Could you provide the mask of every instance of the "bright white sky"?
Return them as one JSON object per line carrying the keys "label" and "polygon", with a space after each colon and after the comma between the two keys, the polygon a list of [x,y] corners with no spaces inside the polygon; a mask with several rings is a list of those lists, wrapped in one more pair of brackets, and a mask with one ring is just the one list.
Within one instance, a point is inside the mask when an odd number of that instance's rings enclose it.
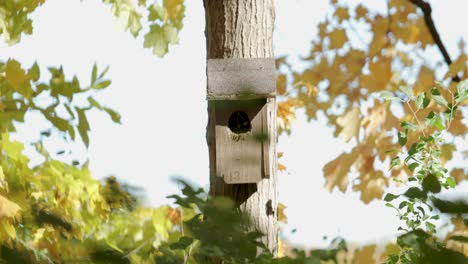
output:
{"label": "bright white sky", "polygon": [[[174,176],[182,176],[204,187],[208,187],[209,173],[207,148],[205,138],[205,128],[207,120],[206,103],[204,13],[201,0],[187,0],[187,12],[179,45],[171,47],[169,55],[163,59],[153,56],[150,50],[142,50],[142,39],[135,41],[128,32],[120,30],[108,9],[98,1],[75,1],[50,0],[34,14],[34,35],[23,38],[21,44],[10,47],[0,43],[1,59],[14,58],[29,67],[36,59],[42,67],[42,72],[46,72],[45,66],[63,65],[67,76],[76,74],[83,84],[89,83],[91,68],[95,61],[103,69],[107,64],[111,67],[108,76],[113,81],[112,86],[98,97],[103,104],[120,111],[123,125],[114,125],[105,113],[95,112],[91,117],[91,144],[87,151],[80,145],[72,146],[76,156],[87,157],[91,160],[90,167],[95,177],[102,178],[112,174],[131,184],[144,187],[150,203],[156,205],[170,202],[165,197],[179,190],[169,179]],[[288,172],[279,176],[280,201],[286,205],[289,224],[284,227],[283,232],[293,243],[311,246],[325,246],[329,243],[322,240],[324,234],[331,238],[340,235],[351,241],[363,242],[376,241],[394,236],[399,223],[393,211],[378,201],[364,206],[356,193],[328,193],[323,189],[324,181],[322,170],[324,165],[349,147],[340,140],[332,138],[332,130],[317,122],[306,123],[303,113],[298,115],[298,120],[293,124],[291,136],[280,136],[278,149],[286,154],[281,160],[288,168]],[[292,0],[276,0],[277,14],[274,43],[276,55],[289,54],[293,59],[309,53],[310,41],[316,32],[316,24],[323,19],[328,6],[328,1]],[[460,36],[468,37],[468,28],[459,24],[466,16],[468,2],[456,0],[432,0],[433,15],[441,36],[453,57],[458,56],[457,43]],[[26,125],[20,128],[16,138],[22,140],[34,139],[44,122],[29,114]],[[65,148],[60,141],[52,141],[47,146],[52,152]],[[381,9],[385,8],[385,0],[369,0],[364,2]],[[291,229],[297,229],[297,233],[291,234]]]}

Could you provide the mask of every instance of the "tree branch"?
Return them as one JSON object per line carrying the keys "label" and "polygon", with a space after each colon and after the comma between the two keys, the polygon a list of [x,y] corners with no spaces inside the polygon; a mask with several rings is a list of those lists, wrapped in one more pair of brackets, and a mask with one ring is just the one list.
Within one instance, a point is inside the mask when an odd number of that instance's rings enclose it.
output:
{"label": "tree branch", "polygon": [[[442,54],[447,65],[449,66],[453,63],[444,45],[436,28],[433,20],[431,15],[432,11],[430,4],[423,0],[407,0],[409,1],[422,10],[424,17],[425,22],[435,43]],[[460,80],[458,76],[455,76],[451,78],[454,81],[459,82]]]}

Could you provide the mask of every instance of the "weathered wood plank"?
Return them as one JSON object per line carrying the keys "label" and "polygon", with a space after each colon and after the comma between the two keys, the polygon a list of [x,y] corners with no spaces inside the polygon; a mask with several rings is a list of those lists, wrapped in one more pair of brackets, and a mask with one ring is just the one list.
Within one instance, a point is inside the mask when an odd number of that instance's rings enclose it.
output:
{"label": "weathered wood plank", "polygon": [[[268,135],[264,125],[267,121],[267,113],[266,100],[258,99],[260,100],[236,101],[217,101],[215,105],[215,117],[216,122],[215,129],[216,153],[216,176],[223,177],[225,182],[229,184],[250,183],[256,183],[269,174],[264,172],[270,169],[265,159],[264,151],[268,151],[268,142],[266,139]],[[251,127],[250,131],[243,133],[237,133],[231,130],[228,121],[233,113],[240,111],[246,113],[250,121]]]}
{"label": "weathered wood plank", "polygon": [[275,62],[273,58],[264,58],[246,59],[233,58],[229,59],[209,59],[207,63],[207,99],[211,100],[230,99],[248,96],[252,98],[260,98],[271,97],[275,95],[276,87]]}

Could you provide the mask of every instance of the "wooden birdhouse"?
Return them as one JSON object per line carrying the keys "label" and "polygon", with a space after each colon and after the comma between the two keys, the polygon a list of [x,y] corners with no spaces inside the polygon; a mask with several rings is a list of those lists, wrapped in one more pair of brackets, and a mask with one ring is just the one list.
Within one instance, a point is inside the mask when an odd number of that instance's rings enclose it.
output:
{"label": "wooden birdhouse", "polygon": [[268,98],[275,96],[276,83],[274,59],[209,59],[207,67],[207,98],[210,102],[210,127],[213,138],[211,142],[215,147],[215,171],[217,176],[222,177],[227,184],[253,183],[259,182],[263,178],[268,178],[270,173],[269,142],[268,120],[269,116],[267,105]]}

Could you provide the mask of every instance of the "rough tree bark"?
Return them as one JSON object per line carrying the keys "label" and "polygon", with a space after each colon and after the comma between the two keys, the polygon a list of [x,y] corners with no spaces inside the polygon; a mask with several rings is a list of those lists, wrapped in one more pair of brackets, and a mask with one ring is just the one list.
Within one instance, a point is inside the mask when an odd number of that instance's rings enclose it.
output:
{"label": "rough tree bark", "polygon": [[[248,58],[273,58],[272,40],[275,15],[273,0],[204,0],[206,23],[207,59]],[[276,181],[277,177],[276,170],[277,166],[276,145],[277,140],[276,125],[276,98],[268,98],[267,105],[269,119],[268,126],[270,145],[270,156],[271,166],[270,177],[255,184],[225,184],[222,178],[215,176],[215,144],[213,140],[213,120],[208,120],[207,133],[210,161],[210,194],[214,196],[226,196],[234,199],[239,207],[251,217],[253,227],[265,234],[263,241],[275,256],[277,252],[277,190]],[[213,103],[208,102],[208,112],[213,111]]]}

